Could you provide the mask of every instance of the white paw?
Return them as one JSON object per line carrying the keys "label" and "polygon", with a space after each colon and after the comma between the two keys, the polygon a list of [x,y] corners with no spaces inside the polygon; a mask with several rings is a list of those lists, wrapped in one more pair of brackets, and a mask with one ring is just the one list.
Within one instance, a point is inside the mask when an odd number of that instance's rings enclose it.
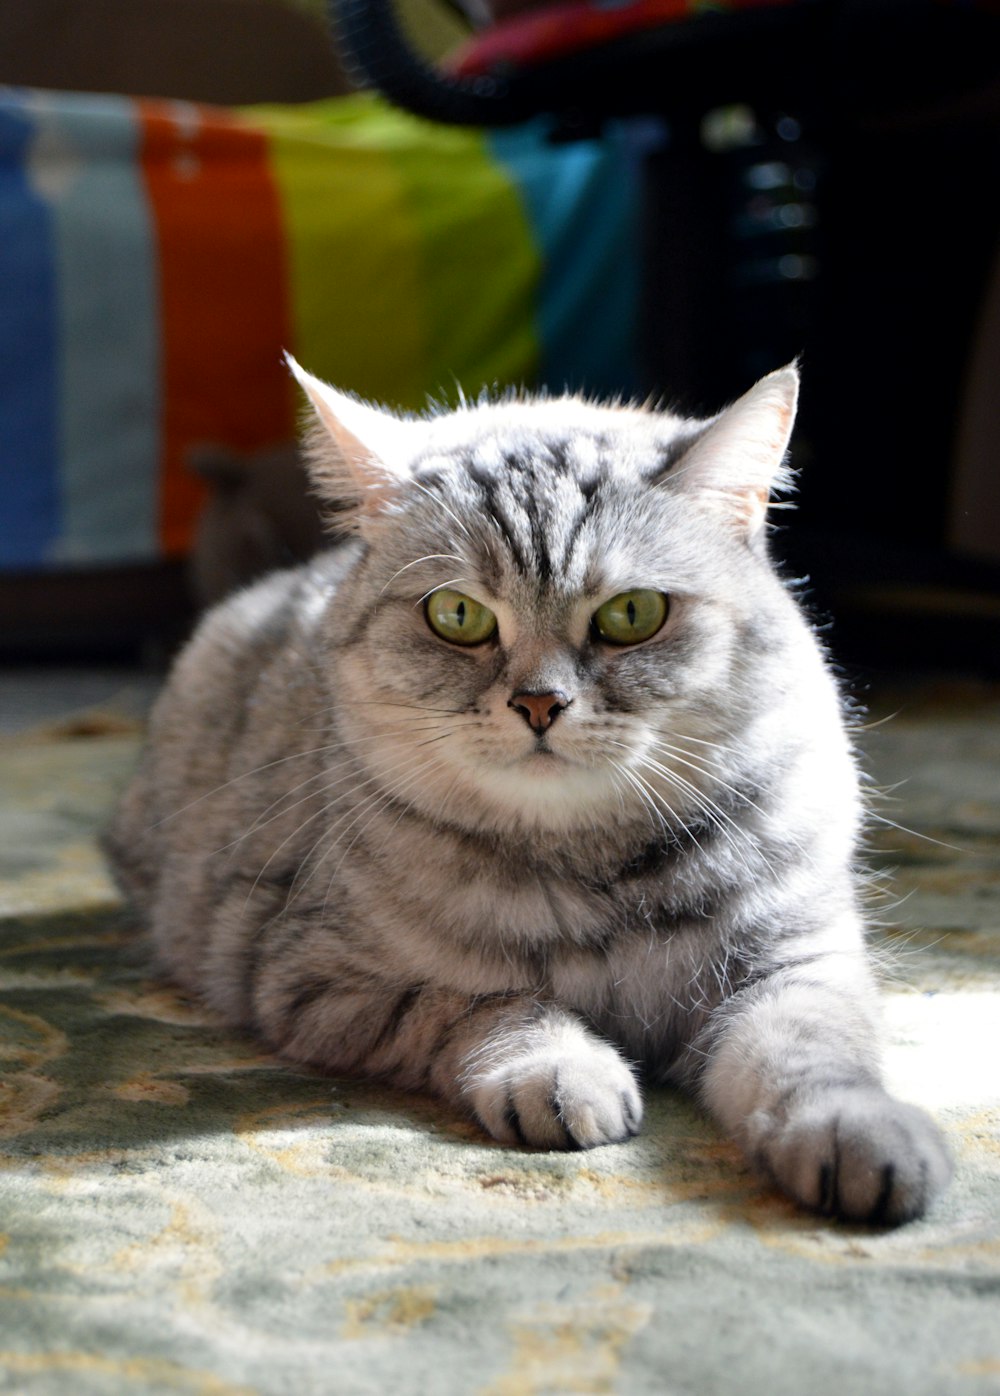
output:
{"label": "white paw", "polygon": [[921,1216],[950,1179],[952,1167],[945,1141],[936,1124],[922,1109],[899,1101],[877,1089],[826,1089],[792,1108],[783,1122],[766,1127],[756,1143],[759,1160],[784,1190],[810,1208],[848,1220],[896,1226]]}
{"label": "white paw", "polygon": [[479,1067],[467,1077],[466,1091],[477,1117],[491,1135],[502,1142],[551,1149],[584,1149],[625,1140],[637,1132],[642,1118],[642,1103],[632,1072],[613,1047],[593,1038],[575,1025],[565,1031],[546,1032],[526,1044],[511,1043],[507,1051],[491,1053],[490,1065]]}

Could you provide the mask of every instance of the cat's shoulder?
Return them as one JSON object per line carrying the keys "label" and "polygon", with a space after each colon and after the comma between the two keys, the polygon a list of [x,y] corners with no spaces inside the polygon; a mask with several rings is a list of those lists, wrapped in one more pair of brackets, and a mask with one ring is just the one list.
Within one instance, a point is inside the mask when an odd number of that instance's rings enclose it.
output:
{"label": "cat's shoulder", "polygon": [[350,544],[339,544],[325,549],[307,562],[272,572],[226,597],[205,613],[196,629],[194,639],[211,642],[225,637],[232,640],[244,637],[248,640],[262,634],[275,634],[310,618],[322,610],[335,593],[356,552]]}
{"label": "cat's shoulder", "polygon": [[205,613],[174,663],[168,687],[169,694],[190,691],[193,685],[203,692],[214,691],[216,701],[223,701],[227,690],[243,687],[272,662],[311,652],[315,635],[356,552],[352,545],[330,547],[306,563],[273,572],[222,600]]}

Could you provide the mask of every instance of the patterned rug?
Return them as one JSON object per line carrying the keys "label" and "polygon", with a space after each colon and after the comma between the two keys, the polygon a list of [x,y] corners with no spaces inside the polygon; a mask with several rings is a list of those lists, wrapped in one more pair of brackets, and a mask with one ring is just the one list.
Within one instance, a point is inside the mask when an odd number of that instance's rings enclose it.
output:
{"label": "patterned rug", "polygon": [[900,711],[863,735],[868,765],[887,795],[873,839],[873,863],[894,872],[877,946],[886,953],[890,1075],[897,1091],[937,1112],[954,1144],[958,1176],[927,1220],[886,1234],[804,1217],[759,1181],[689,1102],[665,1090],[651,1093],[643,1135],[629,1143],[571,1156],[500,1148],[432,1102],[288,1069],[147,977],[141,949],[100,864],[94,837],[134,759],[139,735],[109,710],[2,742],[0,761],[0,1389],[30,1396],[103,1396],[120,1392],[462,1396],[553,1396],[563,1393],[801,1396],[801,1392],[978,1396],[1000,1387],[1000,690],[952,683],[881,694],[876,709]]}

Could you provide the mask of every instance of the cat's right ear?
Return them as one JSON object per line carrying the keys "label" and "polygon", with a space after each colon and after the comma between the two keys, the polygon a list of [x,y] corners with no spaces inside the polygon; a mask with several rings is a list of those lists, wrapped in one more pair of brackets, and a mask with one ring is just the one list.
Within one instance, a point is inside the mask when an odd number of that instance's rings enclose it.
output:
{"label": "cat's right ear", "polygon": [[375,517],[389,505],[408,475],[407,462],[412,449],[413,425],[338,390],[305,371],[290,354],[285,354],[286,363],[311,403],[314,416],[304,442],[307,467],[317,495],[337,508],[338,526],[362,530],[366,521]]}

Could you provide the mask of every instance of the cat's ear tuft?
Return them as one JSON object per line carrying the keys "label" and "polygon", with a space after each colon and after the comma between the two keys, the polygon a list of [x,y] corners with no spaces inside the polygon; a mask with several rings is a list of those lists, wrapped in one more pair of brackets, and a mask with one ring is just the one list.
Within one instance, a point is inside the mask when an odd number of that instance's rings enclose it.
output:
{"label": "cat's ear tuft", "polygon": [[763,525],[771,492],[789,487],[792,478],[784,462],[795,417],[799,384],[799,370],[794,362],[769,374],[710,422],[666,477],[722,513],[745,537],[753,537]]}
{"label": "cat's ear tuft", "polygon": [[389,506],[408,474],[407,464],[412,445],[412,424],[338,390],[304,370],[288,352],[284,360],[311,403],[313,418],[304,440],[307,467],[316,493],[338,509],[338,523],[358,528]]}

